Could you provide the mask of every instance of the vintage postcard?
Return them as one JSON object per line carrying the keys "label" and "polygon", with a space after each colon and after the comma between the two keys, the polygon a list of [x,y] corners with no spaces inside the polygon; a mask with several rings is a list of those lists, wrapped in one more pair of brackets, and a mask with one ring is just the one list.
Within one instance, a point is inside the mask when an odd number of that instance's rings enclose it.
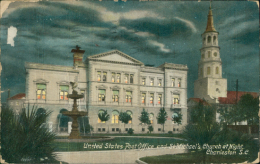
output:
{"label": "vintage postcard", "polygon": [[86,163],[135,164],[210,163],[259,163],[259,157],[259,36],[259,3],[255,1],[155,1],[147,0],[133,1],[125,0],[103,1],[43,1],[39,0],[11,1],[3,0],[1,4],[1,126],[1,163],[56,163],[61,164]]}

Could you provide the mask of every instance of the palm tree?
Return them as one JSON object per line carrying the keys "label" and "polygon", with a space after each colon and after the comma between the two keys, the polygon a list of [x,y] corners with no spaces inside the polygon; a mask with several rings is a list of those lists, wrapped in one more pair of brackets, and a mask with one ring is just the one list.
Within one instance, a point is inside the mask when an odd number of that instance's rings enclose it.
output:
{"label": "palm tree", "polygon": [[[98,112],[98,118],[102,121],[100,122],[105,122],[109,120],[110,118],[110,116],[107,112],[107,110],[103,111],[105,110],[100,110],[99,114]],[[108,127],[108,132],[109,130],[109,125]]]}
{"label": "palm tree", "polygon": [[2,121],[1,127],[2,133],[1,132],[2,148],[2,154],[3,158],[9,163],[23,163],[27,162],[34,163],[46,163],[55,161],[55,158],[53,142],[55,138],[55,134],[49,131],[49,129],[43,126],[51,112],[38,112],[34,106],[32,109],[23,109],[19,115],[15,115],[12,109],[7,107],[2,109],[1,115]]}

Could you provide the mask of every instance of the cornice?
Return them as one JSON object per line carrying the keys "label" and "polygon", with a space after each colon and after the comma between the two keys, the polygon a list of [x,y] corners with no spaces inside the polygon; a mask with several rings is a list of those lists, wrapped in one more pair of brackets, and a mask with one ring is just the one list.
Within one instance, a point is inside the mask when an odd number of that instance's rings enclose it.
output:
{"label": "cornice", "polygon": [[47,64],[33,63],[25,62],[25,68],[28,69],[43,70],[56,71],[69,72],[78,73],[79,71],[74,69],[74,68],[69,66],[53,65]]}
{"label": "cornice", "polygon": [[132,65],[140,66],[144,64],[136,63],[129,63],[125,62],[111,61],[106,60],[94,59],[88,59],[86,60],[92,61],[96,61],[110,63],[119,64]]}
{"label": "cornice", "polygon": [[207,47],[202,47],[200,50],[200,51],[204,49],[211,48],[216,48],[220,50],[220,47],[218,46],[205,46]]}

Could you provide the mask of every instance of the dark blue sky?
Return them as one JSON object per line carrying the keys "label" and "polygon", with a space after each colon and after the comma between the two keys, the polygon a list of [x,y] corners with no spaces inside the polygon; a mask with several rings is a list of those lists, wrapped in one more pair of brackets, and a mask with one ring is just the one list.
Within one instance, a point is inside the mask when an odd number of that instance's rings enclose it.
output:
{"label": "dark blue sky", "polygon": [[[188,77],[188,97],[193,97],[193,82],[197,79],[197,65],[200,58],[200,53],[199,49],[202,47],[201,34],[205,31],[209,6],[209,2],[182,2],[178,1],[150,2],[140,2],[134,1],[120,2],[106,1],[98,2],[88,1],[56,2],[16,2],[10,3],[8,7],[4,12],[0,21],[1,25],[1,60],[3,69],[1,78],[2,82],[2,101],[5,102],[7,97],[7,89],[11,88],[11,96],[25,91],[25,76],[24,61],[51,64],[72,66],[73,60],[71,49],[78,45],[86,51],[84,57],[112,50],[117,49],[137,59],[144,63],[159,66],[165,62],[181,64],[187,64],[189,68]],[[239,79],[239,90],[244,91],[253,91],[258,92],[259,88],[259,11],[255,2],[245,1],[241,2],[235,1],[217,1],[212,3],[215,29],[219,32],[219,38],[220,54],[222,59],[223,71],[223,77],[228,79],[228,90],[235,90],[235,80]],[[14,40],[14,47],[7,43],[7,31],[10,26],[17,28],[17,34]]]}

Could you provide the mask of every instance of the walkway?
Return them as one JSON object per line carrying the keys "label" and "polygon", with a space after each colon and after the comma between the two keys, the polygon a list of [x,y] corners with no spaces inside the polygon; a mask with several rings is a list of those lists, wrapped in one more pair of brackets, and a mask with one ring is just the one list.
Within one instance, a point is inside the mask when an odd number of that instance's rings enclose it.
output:
{"label": "walkway", "polygon": [[135,161],[141,157],[158,155],[171,154],[183,153],[185,151],[182,149],[171,149],[167,148],[165,149],[152,149],[140,150],[136,149],[132,150],[124,150],[104,151],[87,151],[67,152],[58,152],[58,156],[60,161],[62,161],[66,162],[70,164],[77,163],[81,163],[102,164],[135,164]]}

